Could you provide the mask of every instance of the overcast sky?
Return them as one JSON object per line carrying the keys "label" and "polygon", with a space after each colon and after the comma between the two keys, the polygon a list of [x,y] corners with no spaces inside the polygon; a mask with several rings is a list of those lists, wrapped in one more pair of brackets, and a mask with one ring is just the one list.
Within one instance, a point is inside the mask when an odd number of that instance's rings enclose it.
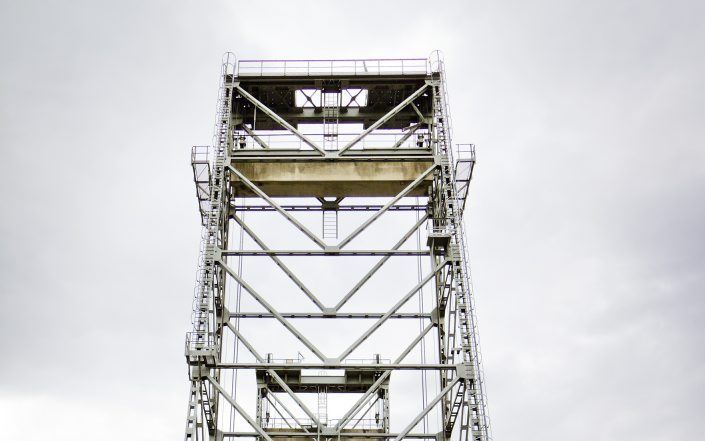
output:
{"label": "overcast sky", "polygon": [[705,1],[606,0],[421,2],[415,1],[228,1],[1,1],[0,9],[0,124],[2,207],[0,222],[0,438],[10,440],[170,440],[182,438],[188,391],[182,339],[188,329],[200,227],[188,161],[190,145],[210,143],[221,54],[229,49],[242,58],[426,57],[434,48],[445,53],[456,141],[476,143],[479,158],[467,218],[493,430],[496,441],[705,440],[705,89]]}

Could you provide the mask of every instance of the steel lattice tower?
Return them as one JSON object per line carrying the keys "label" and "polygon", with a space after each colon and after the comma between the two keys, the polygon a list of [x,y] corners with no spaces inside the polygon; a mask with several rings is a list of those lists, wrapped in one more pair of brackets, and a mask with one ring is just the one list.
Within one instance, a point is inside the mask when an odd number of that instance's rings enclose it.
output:
{"label": "steel lattice tower", "polygon": [[[226,53],[222,67],[213,147],[193,147],[192,164],[203,228],[193,307],[193,327],[186,340],[190,390],[185,437],[186,441],[240,438],[275,439],[452,439],[486,441],[489,435],[462,215],[475,161],[473,145],[452,145],[443,62],[437,52],[429,59],[355,60],[238,60]],[[344,279],[361,267],[365,273],[351,286],[345,286]],[[316,290],[304,279],[313,275],[320,283]],[[339,274],[340,282],[324,282],[329,274]],[[274,284],[282,273],[288,286]],[[287,231],[278,222],[295,227]],[[342,296],[330,296],[342,287]]]}

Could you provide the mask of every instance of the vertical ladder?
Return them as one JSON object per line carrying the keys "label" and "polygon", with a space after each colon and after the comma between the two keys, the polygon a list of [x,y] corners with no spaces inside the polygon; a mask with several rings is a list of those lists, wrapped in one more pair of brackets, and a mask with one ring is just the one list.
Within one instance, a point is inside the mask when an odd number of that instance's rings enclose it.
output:
{"label": "vertical ladder", "polygon": [[338,132],[339,110],[341,99],[341,95],[340,91],[326,91],[325,88],[322,92],[323,131],[323,142],[325,150],[338,150]]}
{"label": "vertical ladder", "polygon": [[339,203],[344,198],[337,198],[334,200],[327,200],[320,196],[318,199],[321,204],[322,212],[322,235],[324,239],[338,239],[338,217]]}
{"label": "vertical ladder", "polygon": [[338,239],[338,210],[323,210],[323,239]]}
{"label": "vertical ladder", "polygon": [[318,419],[322,425],[328,425],[327,410],[328,409],[327,402],[327,387],[321,385],[318,389],[318,415]]}

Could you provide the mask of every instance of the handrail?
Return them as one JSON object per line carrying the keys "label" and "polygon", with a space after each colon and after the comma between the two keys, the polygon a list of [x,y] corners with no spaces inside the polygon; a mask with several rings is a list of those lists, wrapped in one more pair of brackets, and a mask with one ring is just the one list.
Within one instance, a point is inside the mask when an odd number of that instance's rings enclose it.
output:
{"label": "handrail", "polygon": [[338,75],[383,75],[390,74],[413,75],[428,74],[432,71],[428,60],[424,58],[392,59],[381,59],[335,59],[325,60],[321,59],[307,60],[259,60],[253,59],[239,60],[237,64],[237,77],[286,76]]}
{"label": "handrail", "polygon": [[211,148],[210,146],[192,146],[191,155],[191,160],[192,164],[197,163],[209,163],[209,152]]}
{"label": "handrail", "polygon": [[[296,419],[292,418],[270,417],[266,417],[262,419],[262,427],[268,429],[291,429],[291,431],[299,431],[301,426],[310,428],[315,427],[315,422],[308,418],[300,418]],[[362,418],[349,421],[344,427],[344,429],[352,430],[353,429],[364,430],[378,430],[383,428],[383,421],[379,418]],[[328,425],[331,426],[337,423],[340,419],[328,419]]]}
{"label": "handrail", "polygon": [[457,157],[455,159],[460,161],[475,160],[475,144],[456,144],[456,152]]}
{"label": "handrail", "polygon": [[[412,136],[408,137],[403,133],[376,133],[372,132],[359,142],[359,147],[368,149],[381,148],[395,148],[399,149],[414,148],[420,148],[429,149],[431,138],[429,133],[423,132],[418,132]],[[282,148],[289,149],[301,149],[306,146],[299,138],[290,133],[255,133],[256,137],[268,147],[272,149]],[[241,132],[235,135],[234,149],[261,149],[261,144],[250,134]],[[341,143],[351,140],[359,134],[355,133],[339,133],[337,139]],[[305,135],[314,141],[321,142],[326,134],[322,133],[306,133]]]}

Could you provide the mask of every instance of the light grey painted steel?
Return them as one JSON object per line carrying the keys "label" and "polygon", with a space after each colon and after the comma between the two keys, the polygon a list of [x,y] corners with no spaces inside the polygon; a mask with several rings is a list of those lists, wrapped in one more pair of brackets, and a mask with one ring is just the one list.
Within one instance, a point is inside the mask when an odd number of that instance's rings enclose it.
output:
{"label": "light grey painted steel", "polygon": [[[388,439],[395,438],[400,434],[396,433],[374,433],[352,432],[341,432],[339,437],[344,438],[375,439]],[[222,436],[226,438],[251,437],[257,436],[257,432],[223,432]],[[433,433],[409,433],[404,437],[408,439],[436,439],[437,434]],[[310,434],[299,432],[277,432],[277,435],[286,438],[307,438],[312,436]]]}
{"label": "light grey painted steel", "polygon": [[[305,312],[299,313],[283,312],[279,314],[286,318],[299,318],[303,319],[307,318],[320,319],[378,319],[384,316],[384,313],[353,313],[339,312],[327,310],[326,312]],[[236,313],[230,312],[230,318],[275,318],[273,314],[262,312],[244,312]],[[389,319],[407,319],[432,318],[432,314],[428,313],[398,313],[390,315]]]}
{"label": "light grey painted steel", "polygon": [[[377,211],[381,209],[382,205],[340,205],[338,211]],[[234,211],[272,211],[276,209],[268,205],[258,205],[254,206],[250,205],[231,205],[231,209]],[[288,212],[289,211],[321,211],[324,209],[319,205],[307,205],[281,205],[281,208]],[[427,209],[425,205],[405,205],[399,204],[389,208],[389,211],[419,211]]]}
{"label": "light grey painted steel", "polygon": [[337,152],[342,154],[358,143],[362,139],[374,130],[380,127],[392,117],[409,104],[426,90],[428,84],[425,84],[417,90],[381,118],[371,125],[368,128]]}
{"label": "light grey painted steel", "polygon": [[274,208],[278,211],[291,223],[314,242],[322,248],[326,248],[326,244],[306,227],[280,207],[279,204],[267,195],[255,185],[246,177],[232,166],[229,166],[230,171],[234,174],[248,187],[266,201]]}
{"label": "light grey painted steel", "polygon": [[[322,312],[325,308],[324,305],[318,299],[303,283],[277,256],[277,252],[270,250],[262,240],[237,216],[233,215],[232,217],[243,229],[262,249],[261,251],[268,254],[272,259],[285,273],[305,294]],[[225,250],[220,253],[224,256],[231,255],[247,255],[241,250],[227,251]]]}
{"label": "light grey painted steel", "polygon": [[[222,65],[213,153],[192,158],[194,170],[211,170],[207,183],[202,172],[194,179],[204,230],[194,302],[193,329],[187,337],[186,354],[189,367],[190,394],[185,433],[185,441],[220,441],[225,438],[248,437],[274,441],[301,438],[332,441],[363,439],[417,439],[483,441],[490,440],[471,283],[467,266],[468,254],[462,215],[475,162],[474,146],[460,170],[454,161],[450,120],[442,59],[430,60],[425,73],[394,74],[384,70],[384,60],[375,60],[378,70],[370,78],[358,71],[367,61],[355,60],[355,72],[343,73],[344,59],[332,77],[309,71],[303,76],[292,75],[300,62],[285,62],[283,77],[273,73],[276,63],[267,62],[267,74],[238,76],[230,55]],[[336,263],[365,256],[380,258],[331,308],[321,301],[284,259],[336,259]],[[430,256],[430,273],[422,277],[401,276],[417,285],[405,294],[386,289],[392,307],[366,304],[362,311],[341,311],[360,302],[349,302],[362,288],[392,258]],[[260,265],[258,257],[268,257],[319,310],[314,312],[280,312],[271,292],[257,292],[230,263]],[[318,363],[261,354],[253,343],[245,338],[240,326],[257,333],[259,320],[277,320],[298,341],[297,348],[313,354]],[[333,325],[350,320],[375,320],[346,348],[333,348],[338,357],[323,352],[289,320],[317,320]],[[427,374],[438,379],[433,396],[419,395],[419,410],[405,419],[390,421],[389,407],[395,407],[390,384],[401,372]],[[289,213],[334,210],[336,217],[365,210],[374,212],[336,244],[319,237]],[[237,215],[245,210],[267,215],[276,211],[321,249],[311,250],[285,246],[269,247],[252,219]],[[387,359],[405,340],[392,338],[384,352],[366,360],[353,359],[389,319],[401,325],[419,319],[420,330],[394,360]],[[345,248],[380,217],[402,215],[408,211],[422,212],[409,230],[389,231],[393,246],[374,243],[361,249]],[[257,418],[250,416],[240,400],[242,387],[235,379],[249,371],[257,380]],[[326,109],[297,109],[293,98],[298,88],[309,88],[308,104],[315,104],[315,90],[338,98],[324,102]],[[343,416],[329,415],[327,394],[360,393],[351,407],[338,410]],[[229,285],[246,292],[266,312],[244,311],[227,295]],[[345,86],[360,83],[374,106],[344,101]],[[433,280],[433,304],[420,302],[418,313],[401,309]],[[352,174],[387,201],[372,202],[351,190]],[[250,237],[260,250],[229,246],[230,228]],[[322,149],[314,136],[296,127],[297,121],[324,125]],[[414,351],[427,346],[426,339],[433,341],[437,351],[432,357],[403,362]],[[278,167],[267,175],[261,173],[268,164],[284,162],[295,178],[277,180]],[[292,150],[267,132],[277,125],[283,127],[282,133],[300,145]],[[238,428],[221,417],[230,408],[254,430]],[[409,249],[403,245],[416,233],[428,237],[427,248]],[[434,411],[440,412],[439,432],[427,433],[425,416]],[[297,180],[301,172],[316,188],[300,186],[298,194],[287,187]],[[302,393],[318,393],[317,414],[302,401]],[[337,125],[349,122],[364,124],[360,134],[348,134]],[[242,361],[233,355],[241,344],[256,361]],[[387,145],[374,136],[387,136],[390,128],[398,131]],[[403,174],[384,174],[384,167],[397,167]],[[273,409],[280,423],[271,423],[266,409]],[[424,419],[423,433],[411,431]],[[399,265],[414,261],[415,271],[417,259],[398,259]],[[319,206],[301,198],[318,197]],[[414,205],[403,199],[410,195],[417,198]],[[398,286],[400,281],[390,280],[389,286]],[[327,180],[343,182],[335,187]],[[278,197],[292,198],[281,204]]]}
{"label": "light grey painted steel", "polygon": [[[334,307],[335,311],[339,311],[348,301],[389,259],[391,254],[385,256],[376,263],[353,287]],[[425,223],[427,219],[427,215],[421,216],[421,218],[392,248],[393,251],[398,251],[401,246],[417,231],[419,227]]]}
{"label": "light grey painted steel", "polygon": [[261,110],[281,125],[315,150],[325,156],[325,151],[322,149],[307,137],[286,121],[255,98],[241,87],[239,85],[235,85],[235,89]]}
{"label": "light grey painted steel", "polygon": [[397,249],[383,250],[341,250],[334,247],[328,247],[324,250],[274,250],[270,249],[254,250],[221,250],[222,256],[268,256],[272,257],[279,256],[376,256],[383,256],[387,257],[396,256],[426,256],[431,253],[427,250],[401,250]]}
{"label": "light grey painted steel", "polygon": [[299,419],[295,416],[293,412],[289,410],[287,406],[275,395],[277,394],[271,394],[271,396],[278,406],[282,408],[297,425],[299,427],[303,428],[304,432],[308,433],[308,430]]}
{"label": "light grey painted steel", "polygon": [[455,385],[460,379],[458,376],[452,382],[445,387],[433,400],[431,400],[421,413],[420,413],[399,433],[395,439],[395,441],[398,441],[404,438],[408,432],[410,432],[416,424],[418,424],[425,415],[432,410],[435,405],[447,394],[452,390]]}
{"label": "light grey painted steel", "polygon": [[[393,149],[397,149],[415,133],[420,128],[422,124],[421,125],[420,123],[415,125],[408,129],[406,133],[394,144]],[[416,109],[415,106],[414,109]]]}
{"label": "light grey painted steel", "polygon": [[227,265],[220,261],[219,260],[219,265],[234,279],[262,306],[268,311],[288,330],[312,352],[322,361],[326,360],[326,356],[290,323],[269,303],[234,271]]}
{"label": "light grey painted steel", "polygon": [[265,149],[269,149],[270,148],[268,144],[262,140],[259,136],[246,125],[241,126],[245,132],[253,139],[263,148]]}
{"label": "light grey painted steel", "polygon": [[219,391],[221,396],[226,399],[259,435],[269,441],[273,441],[272,440],[269,435],[262,429],[260,425],[255,422],[247,413],[222,387],[212,376],[208,375],[207,378],[212,385]]}
{"label": "light grey painted steel", "polygon": [[388,209],[417,186],[425,178],[436,169],[436,165],[433,165],[420,175],[379,210],[372,216],[364,222],[339,243],[337,247],[342,248],[351,241],[372,223],[385,213]]}
{"label": "light grey painted steel", "polygon": [[[336,425],[335,429],[339,431],[359,410],[370,394],[374,393],[379,386],[389,377],[392,371],[386,371],[381,375],[369,389],[350,409],[340,420],[340,422]],[[434,326],[433,324],[429,324],[424,329],[402,352],[394,361],[395,365],[401,363],[406,357],[428,333]]]}
{"label": "light grey painted steel", "polygon": [[223,369],[264,369],[287,370],[316,369],[314,370],[337,369],[343,368],[354,370],[384,371],[385,370],[456,370],[457,366],[442,364],[426,364],[422,363],[412,364],[355,364],[351,363],[339,364],[324,364],[302,363],[298,364],[266,363],[261,363],[219,363],[218,366]]}
{"label": "light grey painted steel", "polygon": [[441,262],[431,273],[426,276],[388,311],[354,342],[339,355],[337,359],[342,361],[349,355],[363,342],[396,312],[405,304],[424,286],[446,265],[446,262]]}
{"label": "light grey painted steel", "polygon": [[[273,369],[268,369],[268,372],[275,380],[289,395],[306,414],[310,418],[314,421],[317,421],[315,415],[298,397]],[[229,321],[226,326],[235,334],[239,341],[243,343],[250,352],[260,363],[264,363],[264,359],[256,350]]]}

